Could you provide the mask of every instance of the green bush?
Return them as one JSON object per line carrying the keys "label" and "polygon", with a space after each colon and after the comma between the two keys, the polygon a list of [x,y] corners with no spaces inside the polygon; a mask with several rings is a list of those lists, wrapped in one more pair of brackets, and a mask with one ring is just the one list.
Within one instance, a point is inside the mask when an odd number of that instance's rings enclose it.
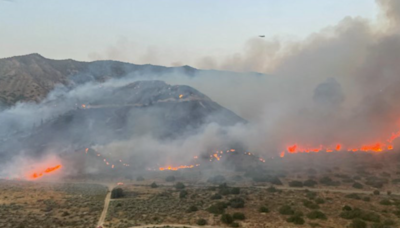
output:
{"label": "green bush", "polygon": [[177,182],[179,183],[176,183],[175,187],[177,190],[181,190],[185,188],[185,185],[181,182]]}
{"label": "green bush", "polygon": [[303,183],[300,181],[291,181],[290,183],[289,181],[289,186],[292,187],[303,187]]}
{"label": "green bush", "polygon": [[240,227],[239,223],[235,222],[234,221],[231,225],[231,227]]}
{"label": "green bush", "polygon": [[282,205],[284,206],[280,207],[279,212],[280,214],[285,215],[293,215],[294,213],[293,209],[288,205]]}
{"label": "green bush", "polygon": [[150,185],[151,187],[152,188],[157,188],[159,186],[154,182]]}
{"label": "green bush", "polygon": [[144,181],[145,180],[142,176],[138,176],[136,179],[136,181]]}
{"label": "green bush", "polygon": [[309,187],[313,187],[319,183],[314,180],[310,179],[303,182],[303,184],[304,186]]}
{"label": "green bush", "polygon": [[186,198],[186,197],[188,194],[189,193],[185,190],[181,190],[179,194],[179,198],[182,198],[180,199]]}
{"label": "green bush", "polygon": [[269,209],[265,206],[261,206],[259,209],[259,212],[264,213],[269,213]]}
{"label": "green bush", "polygon": [[367,228],[367,224],[363,221],[359,219],[354,219],[350,225],[351,228]]}
{"label": "green bush", "polygon": [[273,193],[277,192],[277,189],[275,187],[271,186],[268,188],[267,187],[267,191],[271,193]]}
{"label": "green bush", "polygon": [[317,198],[316,200],[315,198],[315,202],[318,204],[324,204],[325,202],[325,200],[321,198]]}
{"label": "green bush", "polygon": [[380,204],[383,205],[389,206],[387,205],[391,205],[393,204],[389,201],[391,200],[385,199],[384,199],[380,201]]}
{"label": "green bush", "polygon": [[305,222],[303,218],[299,216],[290,216],[286,221],[290,223],[293,223],[297,225],[303,225]]}
{"label": "green bush", "polygon": [[361,200],[368,202],[370,202],[370,197],[363,197],[363,199]]}
{"label": "green bush", "polygon": [[219,194],[215,194],[211,196],[212,201],[213,200],[222,199],[222,196]]}
{"label": "green bush", "polygon": [[350,206],[346,205],[341,209],[344,211],[351,211],[352,209]]}
{"label": "green bush", "polygon": [[167,177],[166,177],[165,181],[168,182],[173,182],[177,179],[173,176],[169,176]]}
{"label": "green bush", "polygon": [[306,193],[306,197],[310,199],[314,199],[317,195],[317,194],[318,193],[309,191]]}
{"label": "green bush", "polygon": [[233,223],[234,220],[233,219],[231,215],[229,214],[223,214],[221,217],[221,221],[226,224],[230,224]]}
{"label": "green bush", "polygon": [[198,211],[198,210],[197,206],[193,205],[189,207],[187,211],[187,212],[191,213],[189,212],[194,212]]}
{"label": "green bush", "polygon": [[196,223],[198,224],[196,225],[203,226],[207,224],[207,221],[204,219],[198,219]]}
{"label": "green bush", "polygon": [[372,193],[375,195],[380,195],[380,191],[376,190]]}
{"label": "green bush", "polygon": [[342,211],[339,216],[342,218],[347,219],[352,219],[359,218],[361,215],[362,211],[360,209],[356,208],[352,209],[354,210],[350,210]]}
{"label": "green bush", "polygon": [[230,191],[231,194],[236,194],[234,195],[240,194],[240,188],[236,187],[234,189],[233,187]]}
{"label": "green bush", "polygon": [[208,212],[214,214],[222,214],[224,213],[224,209],[227,208],[227,204],[223,202],[220,202],[216,203],[211,206],[207,209]]}
{"label": "green bush", "polygon": [[124,195],[124,193],[122,189],[120,188],[116,188],[112,190],[111,193],[111,199],[113,199],[122,198]]}
{"label": "green bush", "polygon": [[243,208],[245,204],[245,201],[241,198],[234,198],[229,201],[229,206],[233,208]]}
{"label": "green bush", "polygon": [[361,200],[361,198],[358,194],[354,193],[352,193],[347,195],[344,197],[358,200]]}
{"label": "green bush", "polygon": [[245,220],[245,215],[244,214],[239,212],[235,212],[232,217],[233,217],[234,220]]}
{"label": "green bush", "polygon": [[315,219],[325,220],[327,219],[326,215],[322,212],[317,210],[313,211],[311,211],[311,212],[307,214],[307,218],[314,220]]}
{"label": "green bush", "polygon": [[319,208],[318,204],[316,204],[308,200],[303,200],[303,205],[308,208],[311,209],[319,209]]}
{"label": "green bush", "polygon": [[356,182],[351,186],[354,188],[358,189],[362,189],[363,187],[363,185],[357,182]]}

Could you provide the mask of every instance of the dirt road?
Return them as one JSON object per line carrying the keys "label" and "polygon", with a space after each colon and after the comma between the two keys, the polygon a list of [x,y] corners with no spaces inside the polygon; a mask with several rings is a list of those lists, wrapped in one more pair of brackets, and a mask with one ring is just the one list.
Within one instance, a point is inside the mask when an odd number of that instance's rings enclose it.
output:
{"label": "dirt road", "polygon": [[107,215],[108,210],[110,202],[111,196],[111,192],[112,188],[109,188],[109,190],[106,196],[103,210],[101,215],[99,219],[97,227],[100,226],[104,227],[103,226],[103,224]]}

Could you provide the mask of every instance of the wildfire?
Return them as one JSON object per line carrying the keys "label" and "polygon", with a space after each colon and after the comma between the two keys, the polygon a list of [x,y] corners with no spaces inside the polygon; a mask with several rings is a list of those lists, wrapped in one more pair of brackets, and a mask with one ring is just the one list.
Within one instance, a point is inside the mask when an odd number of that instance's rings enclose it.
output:
{"label": "wildfire", "polygon": [[86,108],[86,105],[84,104],[81,105],[82,108]]}
{"label": "wildfire", "polygon": [[183,94],[180,94],[179,96],[180,100],[183,96]]}
{"label": "wildfire", "polygon": [[164,171],[168,170],[175,171],[182,169],[189,169],[199,166],[199,164],[195,164],[197,165],[185,165],[174,167],[170,166],[164,167],[160,167],[159,169],[160,171]]}
{"label": "wildfire", "polygon": [[62,165],[57,165],[53,167],[49,167],[45,169],[46,170],[40,172],[36,172],[32,174],[29,175],[29,178],[32,179],[37,179],[43,177],[45,175],[50,174],[57,171],[58,170],[62,168]]}

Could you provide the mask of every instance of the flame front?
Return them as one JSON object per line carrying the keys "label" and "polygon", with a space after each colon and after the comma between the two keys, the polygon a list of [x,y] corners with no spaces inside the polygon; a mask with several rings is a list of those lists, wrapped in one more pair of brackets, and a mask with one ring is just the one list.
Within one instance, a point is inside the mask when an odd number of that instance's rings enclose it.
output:
{"label": "flame front", "polygon": [[43,171],[39,172],[35,172],[29,175],[29,179],[37,179],[43,177],[45,175],[47,175],[53,173],[62,168],[62,165],[57,165],[53,167],[49,167],[47,168]]}

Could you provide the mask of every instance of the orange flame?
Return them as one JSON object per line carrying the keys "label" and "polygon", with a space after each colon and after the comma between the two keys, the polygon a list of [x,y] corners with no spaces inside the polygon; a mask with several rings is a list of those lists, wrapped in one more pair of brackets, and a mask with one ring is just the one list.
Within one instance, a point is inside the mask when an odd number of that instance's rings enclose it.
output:
{"label": "orange flame", "polygon": [[55,165],[57,166],[47,168],[42,172],[36,172],[30,175],[29,176],[30,179],[37,179],[44,176],[44,175],[52,173],[62,168],[62,165]]}

